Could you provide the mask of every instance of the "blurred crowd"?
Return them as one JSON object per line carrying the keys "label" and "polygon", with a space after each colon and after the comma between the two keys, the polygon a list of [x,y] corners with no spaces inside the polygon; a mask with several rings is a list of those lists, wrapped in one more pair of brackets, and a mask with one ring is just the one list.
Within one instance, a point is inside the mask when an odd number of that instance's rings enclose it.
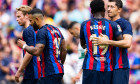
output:
{"label": "blurred crowd", "polygon": [[[22,53],[22,49],[21,49],[16,45],[17,39],[22,39],[22,35],[23,27],[19,26],[16,20],[16,8],[20,7],[22,5],[28,5],[32,7],[33,8],[40,8],[44,12],[44,16],[46,24],[51,24],[58,27],[61,31],[66,41],[67,47],[67,55],[65,65],[65,70],[64,81],[63,79],[64,84],[74,84],[74,78],[77,72],[78,57],[79,53],[78,49],[79,39],[75,38],[68,32],[67,28],[69,24],[73,21],[77,21],[77,22],[81,23],[85,20],[90,19],[92,16],[90,12],[89,3],[90,5],[91,0],[0,0],[0,84],[15,84],[14,80],[14,76],[23,58]],[[132,46],[128,49],[128,53],[130,64],[130,78],[129,83],[132,84],[140,84],[140,0],[122,0],[124,5],[124,6],[122,10],[121,16],[131,22],[133,33],[133,39]],[[107,8],[107,0],[104,0],[106,5]],[[109,19],[106,13],[105,17]]]}

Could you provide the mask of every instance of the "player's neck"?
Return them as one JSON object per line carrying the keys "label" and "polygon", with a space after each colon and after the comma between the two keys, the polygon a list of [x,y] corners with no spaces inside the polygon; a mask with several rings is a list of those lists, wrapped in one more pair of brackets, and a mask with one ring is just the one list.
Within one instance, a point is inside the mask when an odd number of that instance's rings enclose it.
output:
{"label": "player's neck", "polygon": [[45,23],[44,21],[43,21],[39,24],[38,25],[39,29],[46,24]]}
{"label": "player's neck", "polygon": [[117,21],[115,20],[120,19],[120,15],[116,15],[116,16],[110,19],[113,21]]}
{"label": "player's neck", "polygon": [[99,19],[104,18],[101,13],[96,13],[95,15],[94,13],[94,18],[98,18]]}
{"label": "player's neck", "polygon": [[24,26],[24,28],[27,28],[29,26],[30,22],[29,23],[28,19]]}

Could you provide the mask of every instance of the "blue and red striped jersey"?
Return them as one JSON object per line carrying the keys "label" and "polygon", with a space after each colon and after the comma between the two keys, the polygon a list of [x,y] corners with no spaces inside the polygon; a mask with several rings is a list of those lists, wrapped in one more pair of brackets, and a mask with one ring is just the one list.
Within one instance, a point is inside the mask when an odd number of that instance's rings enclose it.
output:
{"label": "blue and red striped jersey", "polygon": [[[124,48],[114,47],[114,49],[113,56],[114,54],[113,59],[114,69],[123,68],[129,68],[130,66],[129,67],[128,53],[127,48]],[[132,28],[130,23],[126,20],[122,18],[119,19],[115,21],[115,22],[119,24],[122,30],[122,33],[123,35],[126,34],[132,35]]]}
{"label": "blue and red striped jersey", "polygon": [[[37,56],[33,56],[31,60],[25,69],[24,75],[24,79],[37,79],[41,77],[41,66],[40,61]],[[35,32],[32,26],[28,26],[25,30],[24,28],[23,35],[23,39],[26,43],[27,45],[31,46],[35,46],[36,42],[36,33],[38,32]],[[26,52],[24,49],[23,53],[23,57],[24,56]]]}
{"label": "blue and red striped jersey", "polygon": [[51,25],[45,24],[47,25],[42,26],[38,31],[37,36],[37,44],[44,44],[45,46],[45,47],[42,53],[42,69],[43,77],[54,74],[63,73],[64,73],[63,66],[63,65],[60,60],[60,48],[61,42],[64,38],[59,29]]}
{"label": "blue and red striped jersey", "polygon": [[118,28],[120,28],[118,24],[112,21],[105,19],[106,18],[98,19],[92,18],[92,19],[85,21],[81,24],[80,35],[80,40],[84,40],[85,41],[87,46],[87,50],[88,50],[84,60],[83,67],[83,69],[86,69],[100,71],[112,71],[113,69],[113,57],[112,59],[113,55],[113,46],[107,45],[103,47],[99,45],[98,46],[94,45],[94,42],[93,44],[91,38],[94,37],[99,37],[99,36],[101,33],[107,37],[108,39],[113,40],[117,39],[118,36],[122,34],[120,29]]}

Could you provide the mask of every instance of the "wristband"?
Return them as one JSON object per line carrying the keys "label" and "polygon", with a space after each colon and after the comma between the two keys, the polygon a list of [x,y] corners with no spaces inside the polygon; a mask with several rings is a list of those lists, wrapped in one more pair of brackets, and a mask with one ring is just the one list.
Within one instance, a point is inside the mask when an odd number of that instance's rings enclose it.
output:
{"label": "wristband", "polygon": [[28,44],[24,44],[22,47],[23,50],[27,45]]}

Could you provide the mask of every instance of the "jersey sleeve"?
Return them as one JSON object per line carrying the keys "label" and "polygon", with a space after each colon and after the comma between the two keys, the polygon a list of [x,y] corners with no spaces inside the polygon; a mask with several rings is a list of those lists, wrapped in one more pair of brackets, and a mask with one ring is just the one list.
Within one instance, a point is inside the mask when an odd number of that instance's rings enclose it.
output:
{"label": "jersey sleeve", "polygon": [[62,34],[61,33],[61,38],[63,41],[64,38]]}
{"label": "jersey sleeve", "polygon": [[37,33],[36,38],[36,44],[40,44],[38,43],[46,45],[46,43],[47,35],[46,37],[47,32],[43,30],[39,30]]}
{"label": "jersey sleeve", "polygon": [[113,35],[116,40],[118,36],[122,35],[122,30],[120,26],[120,25],[115,22],[112,23]]}
{"label": "jersey sleeve", "polygon": [[64,37],[60,30],[57,28],[61,36],[62,41],[64,38]]}
{"label": "jersey sleeve", "polygon": [[84,33],[84,29],[85,23],[84,21],[81,25],[80,32],[80,38],[81,40],[85,40]]}
{"label": "jersey sleeve", "polygon": [[132,28],[131,24],[127,21],[126,21],[123,26],[125,27],[122,27],[122,34],[128,34],[132,35],[133,33],[132,32]]}
{"label": "jersey sleeve", "polygon": [[23,32],[23,39],[26,43],[26,44],[30,46],[34,46],[35,44],[35,42],[34,39],[35,41],[34,37],[35,39],[34,34],[35,32],[33,30],[25,29]]}

